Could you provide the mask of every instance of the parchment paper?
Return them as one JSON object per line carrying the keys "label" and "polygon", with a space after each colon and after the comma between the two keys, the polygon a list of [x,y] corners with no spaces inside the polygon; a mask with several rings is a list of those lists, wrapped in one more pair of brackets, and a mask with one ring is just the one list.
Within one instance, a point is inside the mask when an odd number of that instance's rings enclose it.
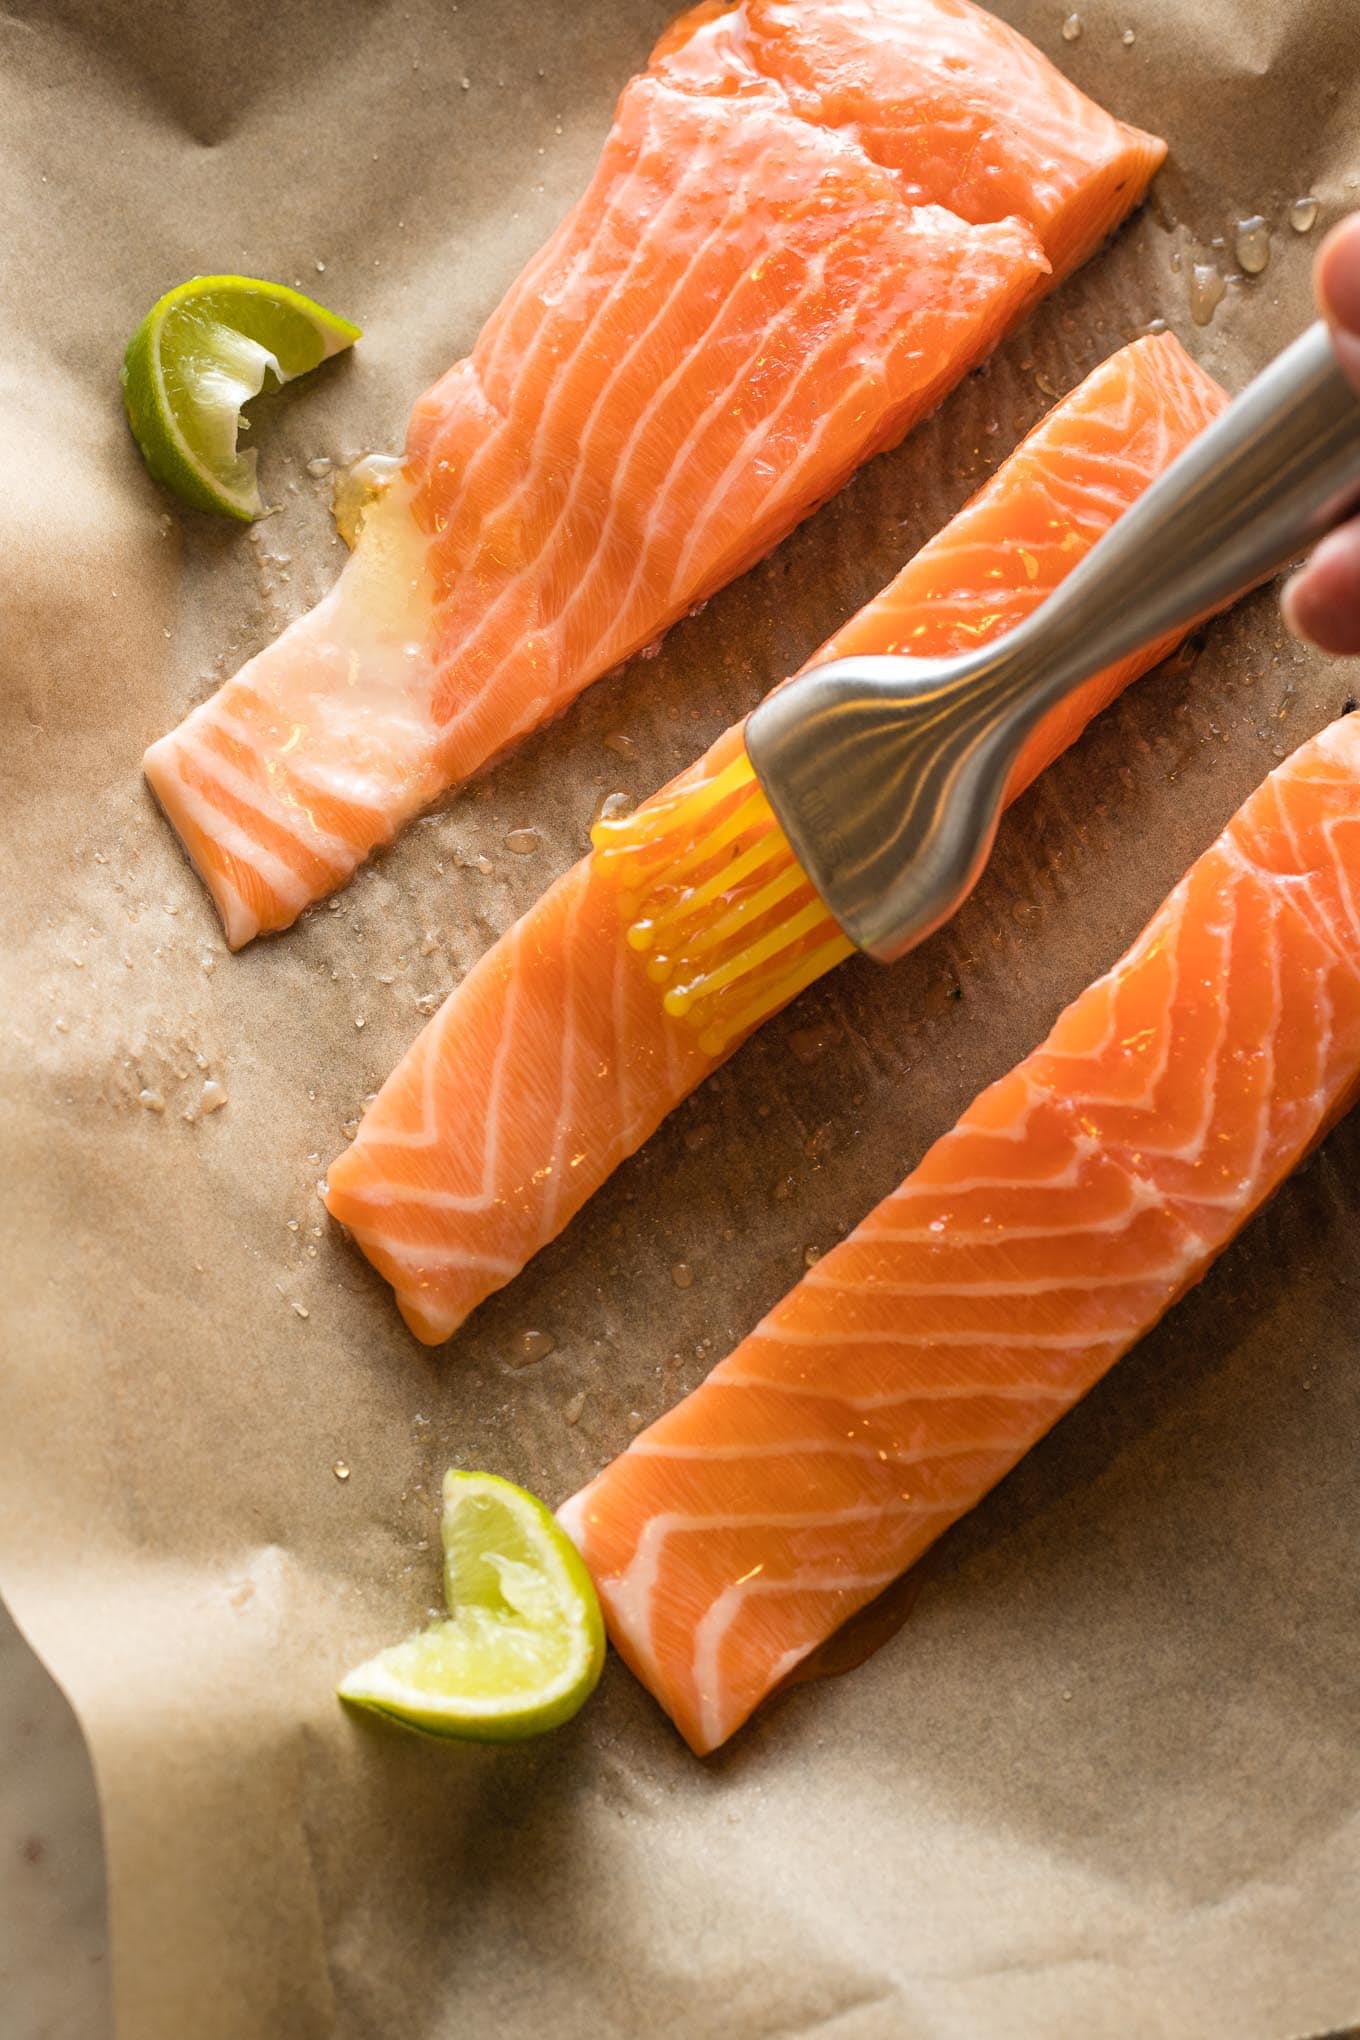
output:
{"label": "parchment paper", "polygon": [[[422,1013],[579,849],[601,794],[645,791],[683,764],[888,577],[1064,388],[1158,315],[1234,386],[1304,322],[1310,254],[1360,172],[1360,17],[1346,0],[1080,0],[1081,36],[1063,40],[1066,0],[997,0],[1084,85],[1173,145],[1156,202],[898,453],[875,464],[768,562],[395,847],[291,935],[228,958],[208,904],[138,778],[140,750],[326,585],[339,559],[315,462],[397,445],[411,398],[450,362],[587,176],[618,89],[668,15],[668,0],[143,1],[13,0],[0,21],[0,322],[4,839],[4,1405],[0,1425],[0,1562],[12,1608],[79,1710],[103,1796],[118,2025],[125,2040],[491,2035],[1158,2036],[1282,2040],[1360,2017],[1360,1665],[1355,1458],[1360,1431],[1360,1117],[1345,1123],[1201,1287],[948,1541],[906,1627],[852,1677],[801,1686],[704,1766],[618,1665],[570,1728],[523,1749],[434,1748],[345,1717],[331,1691],[346,1666],[420,1621],[437,1593],[435,1494],[445,1464],[495,1467],[558,1501],[691,1383],[920,1152],[1120,949],[1274,759],[1336,714],[1358,676],[1291,646],[1266,592],[1131,692],[1008,818],[990,876],[956,925],[894,971],[848,965],[751,1043],[448,1350],[425,1353],[403,1332],[385,1287],[324,1223],[314,1184]],[[356,355],[257,409],[271,519],[251,534],[171,506],[144,474],[122,426],[115,371],[126,334],[160,290],[208,268],[296,279],[366,328]],[[1194,323],[1191,268],[1250,213],[1271,221],[1271,266]],[[551,1333],[550,1357],[516,1367],[525,1329]],[[1322,201],[1312,235],[1286,224],[1290,200]],[[509,855],[506,833],[538,829],[537,855]],[[207,1078],[228,1103],[195,1118]]]}

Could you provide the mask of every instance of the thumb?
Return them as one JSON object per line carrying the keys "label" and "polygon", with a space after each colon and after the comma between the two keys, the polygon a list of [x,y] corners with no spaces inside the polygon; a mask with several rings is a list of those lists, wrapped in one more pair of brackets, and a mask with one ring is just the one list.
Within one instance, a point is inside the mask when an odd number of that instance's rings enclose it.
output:
{"label": "thumb", "polygon": [[1360,213],[1354,213],[1331,230],[1318,254],[1315,269],[1315,286],[1321,311],[1328,322],[1340,364],[1353,386],[1360,390]]}

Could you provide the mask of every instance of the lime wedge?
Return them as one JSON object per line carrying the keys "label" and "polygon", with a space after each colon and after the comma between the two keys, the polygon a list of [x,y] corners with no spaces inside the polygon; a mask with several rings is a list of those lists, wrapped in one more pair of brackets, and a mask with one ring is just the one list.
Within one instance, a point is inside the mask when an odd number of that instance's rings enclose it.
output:
{"label": "lime wedge", "polygon": [[522,1740],[559,1725],[576,1713],[598,1682],[605,1656],[604,1626],[593,1584],[574,1546],[541,1501],[504,1479],[484,1473],[449,1471],[443,1485],[444,1586],[450,1617],[380,1653],[348,1674],[337,1688],[340,1697],[431,1735],[491,1741]]}
{"label": "lime wedge", "polygon": [[128,344],[120,377],[130,426],[151,472],[187,504],[250,521],[262,513],[254,451],[237,451],[242,405],[262,392],[307,372],[356,341],[360,329],[300,293],[275,283],[231,275],[196,277],[162,296],[137,328]]}

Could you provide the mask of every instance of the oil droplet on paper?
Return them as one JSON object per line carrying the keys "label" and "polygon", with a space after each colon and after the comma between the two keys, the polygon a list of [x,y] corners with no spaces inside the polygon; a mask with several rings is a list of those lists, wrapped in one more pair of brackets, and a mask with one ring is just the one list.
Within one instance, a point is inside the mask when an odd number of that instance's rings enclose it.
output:
{"label": "oil droplet on paper", "polygon": [[1235,229],[1235,253],[1238,264],[1244,273],[1253,276],[1263,273],[1269,264],[1270,256],[1269,227],[1264,218],[1258,215],[1251,215],[1238,222]]}
{"label": "oil droplet on paper", "polygon": [[1062,39],[1068,43],[1072,43],[1078,40],[1082,33],[1083,25],[1080,15],[1074,12],[1070,14],[1063,22],[1061,31]]}
{"label": "oil droplet on paper", "polygon": [[637,755],[637,746],[635,740],[624,732],[612,731],[603,736],[604,747],[622,758],[631,759]]}
{"label": "oil droplet on paper", "polygon": [[144,1087],[138,1094],[138,1101],[145,1110],[162,1115],[166,1109],[164,1096],[160,1091]]}
{"label": "oil droplet on paper", "polygon": [[555,1350],[556,1341],[552,1334],[539,1329],[529,1329],[522,1333],[518,1341],[518,1358],[516,1364],[525,1365],[532,1364],[545,1358]]}
{"label": "oil droplet on paper", "polygon": [[527,856],[535,854],[541,846],[541,839],[537,831],[531,828],[520,828],[509,831],[504,840],[506,849],[517,856]]}
{"label": "oil droplet on paper", "polygon": [[202,1113],[209,1114],[224,1107],[228,1101],[227,1092],[221,1083],[214,1079],[207,1079],[203,1085],[200,1100],[200,1109]]}
{"label": "oil droplet on paper", "polygon": [[817,1264],[821,1257],[822,1250],[814,1245],[808,1245],[803,1252],[803,1262],[806,1268],[810,1269]]}
{"label": "oil droplet on paper", "polygon": [[309,1318],[310,1312],[308,1308],[300,1302],[296,1300],[291,1300],[291,1306],[296,1315],[300,1318],[305,1320]]}
{"label": "oil droplet on paper", "polygon": [[347,546],[352,549],[356,542],[366,513],[401,472],[402,462],[398,456],[369,454],[336,471],[332,484],[332,512],[337,530]]}
{"label": "oil droplet on paper", "polygon": [[1214,263],[1196,262],[1192,268],[1189,295],[1191,315],[1197,326],[1208,326],[1225,294],[1226,286],[1223,276]]}
{"label": "oil droplet on paper", "polygon": [[693,1271],[687,1263],[681,1261],[673,1264],[670,1271],[673,1284],[677,1289],[686,1290],[692,1286],[695,1280]]}
{"label": "oil droplet on paper", "polygon": [[306,473],[314,479],[322,479],[332,471],[332,461],[327,456],[316,456],[306,462]]}
{"label": "oil droplet on paper", "polygon": [[335,1477],[338,1481],[345,1482],[350,1478],[351,1469],[348,1463],[342,1459],[337,1459],[333,1464],[332,1470]]}
{"label": "oil droplet on paper", "polygon": [[573,1426],[579,1422],[585,1406],[586,1398],[586,1391],[577,1391],[567,1402],[563,1408],[563,1416],[566,1423]]}
{"label": "oil droplet on paper", "polygon": [[1136,31],[1131,27],[1127,27],[1122,31],[1120,40],[1124,47],[1132,47],[1136,39]]}
{"label": "oil droplet on paper", "polygon": [[1289,224],[1296,233],[1305,234],[1310,231],[1316,222],[1319,210],[1319,201],[1310,194],[1296,199],[1291,204],[1289,210]]}

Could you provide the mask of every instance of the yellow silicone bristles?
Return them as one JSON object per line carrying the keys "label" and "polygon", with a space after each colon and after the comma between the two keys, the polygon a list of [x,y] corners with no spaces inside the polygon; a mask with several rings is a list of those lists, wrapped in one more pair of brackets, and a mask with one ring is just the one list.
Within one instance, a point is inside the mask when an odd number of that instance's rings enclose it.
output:
{"label": "yellow silicone bristles", "polygon": [[761,1022],[853,949],[820,900],[773,815],[743,749],[708,777],[701,768],[627,817],[599,821],[591,832],[596,854],[617,882],[629,945],[647,956],[647,973],[663,992],[664,1010],[696,1027],[703,1049],[714,1055]]}

